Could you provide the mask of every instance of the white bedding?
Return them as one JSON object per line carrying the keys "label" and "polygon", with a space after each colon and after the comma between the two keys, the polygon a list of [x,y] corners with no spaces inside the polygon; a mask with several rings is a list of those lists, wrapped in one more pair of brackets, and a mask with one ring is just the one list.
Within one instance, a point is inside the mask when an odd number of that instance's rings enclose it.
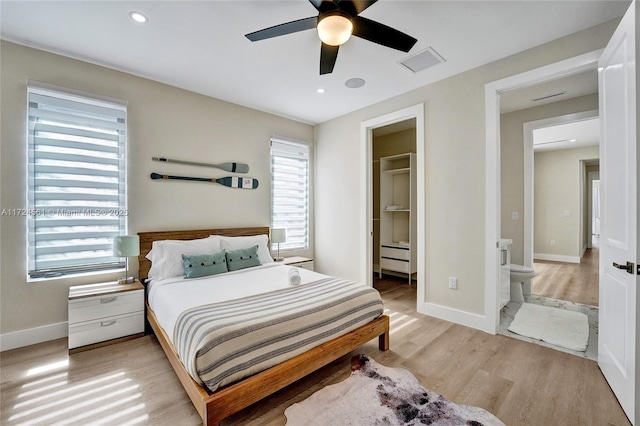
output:
{"label": "white bedding", "polygon": [[[149,305],[154,312],[158,321],[170,339],[173,339],[175,323],[181,313],[186,310],[196,306],[227,301],[290,287],[289,280],[289,270],[294,267],[275,262],[232,272],[198,278],[187,279],[180,277],[152,280],[149,284],[148,299]],[[310,270],[298,268],[301,279],[301,285],[329,277]]]}

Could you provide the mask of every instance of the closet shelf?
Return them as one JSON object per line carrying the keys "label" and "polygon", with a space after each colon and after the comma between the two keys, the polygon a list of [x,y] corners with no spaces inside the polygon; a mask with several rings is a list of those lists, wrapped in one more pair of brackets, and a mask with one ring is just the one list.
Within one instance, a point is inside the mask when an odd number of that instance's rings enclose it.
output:
{"label": "closet shelf", "polygon": [[382,173],[389,174],[399,174],[410,173],[411,169],[409,168],[399,168],[397,169],[383,170]]}

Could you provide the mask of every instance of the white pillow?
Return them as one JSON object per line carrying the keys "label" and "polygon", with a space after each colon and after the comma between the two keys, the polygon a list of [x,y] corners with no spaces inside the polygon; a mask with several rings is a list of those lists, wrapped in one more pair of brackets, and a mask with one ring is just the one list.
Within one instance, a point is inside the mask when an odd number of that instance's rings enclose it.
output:
{"label": "white pillow", "polygon": [[267,246],[268,241],[268,237],[265,233],[260,235],[250,236],[227,237],[229,236],[219,236],[221,243],[221,248],[229,251],[253,247],[253,246],[258,245],[257,253],[261,264],[270,263],[274,261]]}
{"label": "white pillow", "polygon": [[150,279],[160,279],[172,277],[184,276],[185,274],[183,265],[182,254],[188,255],[213,254],[221,251],[220,240],[219,236],[211,236],[206,238],[193,240],[169,240],[153,241],[152,250],[145,256],[153,263],[148,274]]}

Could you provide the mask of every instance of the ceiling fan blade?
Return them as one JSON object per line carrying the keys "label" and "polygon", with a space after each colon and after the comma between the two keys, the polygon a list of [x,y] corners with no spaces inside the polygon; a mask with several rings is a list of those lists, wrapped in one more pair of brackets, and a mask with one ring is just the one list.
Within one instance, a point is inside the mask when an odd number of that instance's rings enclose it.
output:
{"label": "ceiling fan blade", "polygon": [[338,7],[336,4],[333,0],[309,0],[310,3],[321,13],[337,9]]}
{"label": "ceiling fan blade", "polygon": [[352,18],[354,28],[353,35],[360,37],[372,42],[405,52],[409,52],[418,40],[404,33],[380,23],[358,16]]}
{"label": "ceiling fan blade", "polygon": [[320,66],[320,75],[332,73],[338,54],[339,46],[332,46],[322,43],[321,49]]}
{"label": "ceiling fan blade", "polygon": [[336,0],[338,7],[352,16],[356,16],[372,5],[378,1],[376,0]]}
{"label": "ceiling fan blade", "polygon": [[313,17],[305,18],[256,31],[245,35],[247,38],[253,42],[302,31],[316,28],[318,17],[314,15]]}

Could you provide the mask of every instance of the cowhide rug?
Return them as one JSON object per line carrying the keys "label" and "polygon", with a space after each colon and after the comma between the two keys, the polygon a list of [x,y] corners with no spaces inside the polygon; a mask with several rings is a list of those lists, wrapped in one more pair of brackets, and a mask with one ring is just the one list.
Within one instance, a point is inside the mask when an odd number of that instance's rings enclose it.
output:
{"label": "cowhide rug", "polygon": [[423,388],[415,377],[405,369],[385,367],[375,362],[364,355],[358,355],[352,359],[352,375],[343,382],[325,387],[302,402],[294,404],[285,410],[288,426],[312,425],[317,426],[336,426],[359,425],[373,426],[382,425],[435,425],[442,426],[475,425],[504,425],[498,418],[482,408],[456,404],[449,401],[440,394]]}

